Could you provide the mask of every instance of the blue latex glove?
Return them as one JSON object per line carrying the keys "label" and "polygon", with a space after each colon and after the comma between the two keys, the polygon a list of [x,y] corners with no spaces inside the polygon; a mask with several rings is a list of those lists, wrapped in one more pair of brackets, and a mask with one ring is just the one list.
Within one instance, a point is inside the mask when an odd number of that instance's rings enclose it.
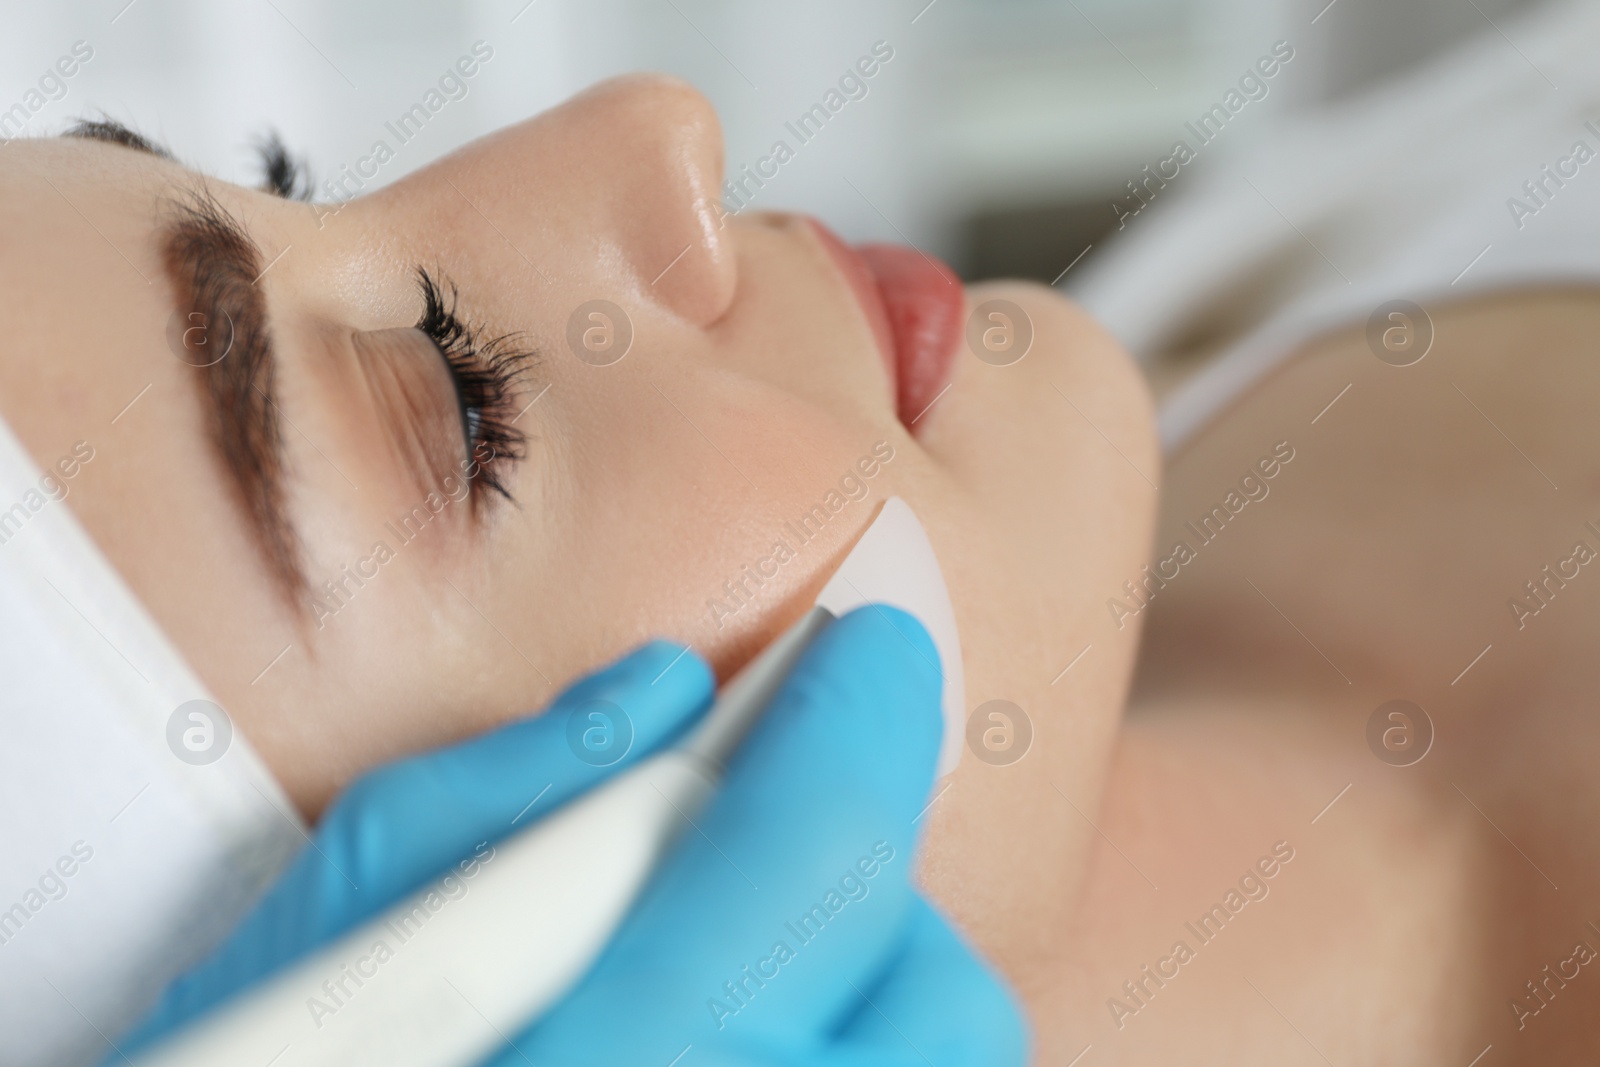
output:
{"label": "blue latex glove", "polygon": [[[543,715],[518,721],[471,740],[378,768],[354,782],[324,815],[311,840],[260,903],[213,954],[170,986],[152,1013],[116,1045],[124,1054],[139,1048],[419,889],[482,847],[530,826],[566,801],[676,740],[710,706],[715,680],[703,660],[668,642],[653,642],[567,689]],[[567,734],[574,715],[587,717],[596,699],[620,706],[632,724],[631,748],[615,764],[595,766],[610,754],[580,759]],[[589,746],[617,744],[622,736],[596,721]],[[105,1062],[124,1062],[114,1050]]]}
{"label": "blue latex glove", "polygon": [[813,643],[727,770],[724,787],[652,883],[593,971],[568,997],[491,1061],[493,1067],[648,1064],[699,1067],[790,1065],[813,1067],[993,1067],[1024,1062],[1027,1042],[1016,1006],[996,978],[910,885],[917,817],[929,794],[942,734],[938,653],[921,624],[902,612],[870,605],[838,620]]}
{"label": "blue latex glove", "polygon": [[[659,1064],[934,1065],[941,1067],[1022,1063],[1026,1044],[1016,1008],[996,979],[909,885],[916,817],[928,793],[940,739],[938,656],[925,631],[909,615],[868,607],[833,624],[810,648],[733,763],[723,789],[656,878],[595,967],[576,990],[490,1062],[499,1065]],[[444,752],[411,760],[365,778],[342,799],[318,834],[318,846],[361,867],[371,881],[357,892],[321,857],[305,856],[216,957],[182,980],[139,1034],[145,1040],[373,913],[436,874],[507,821],[506,790],[489,803],[472,802],[478,777],[496,769],[514,780],[516,764],[572,769],[563,715],[548,715]],[[675,686],[655,702],[639,688],[679,650],[658,645],[575,687],[553,710],[579,705],[610,677],[613,688],[600,695],[626,708],[638,731],[634,755],[676,732],[710,698],[710,672],[688,654],[656,684]],[[569,796],[597,775],[586,767],[564,778]],[[478,816],[439,817],[441,795]],[[643,656],[654,669],[626,673]],[[522,796],[542,789],[532,773]],[[336,819],[356,832],[328,833]],[[554,806],[548,793],[535,811]]]}

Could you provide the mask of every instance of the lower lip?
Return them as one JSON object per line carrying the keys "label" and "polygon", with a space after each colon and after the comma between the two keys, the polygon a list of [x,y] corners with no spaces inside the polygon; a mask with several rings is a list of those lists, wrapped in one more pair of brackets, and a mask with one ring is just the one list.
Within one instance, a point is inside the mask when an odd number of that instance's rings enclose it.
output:
{"label": "lower lip", "polygon": [[902,423],[912,430],[948,387],[961,333],[965,291],[950,267],[911,248],[887,244],[868,244],[853,250],[823,225],[813,220],[812,224],[855,293],[876,336],[896,395],[897,415]]}

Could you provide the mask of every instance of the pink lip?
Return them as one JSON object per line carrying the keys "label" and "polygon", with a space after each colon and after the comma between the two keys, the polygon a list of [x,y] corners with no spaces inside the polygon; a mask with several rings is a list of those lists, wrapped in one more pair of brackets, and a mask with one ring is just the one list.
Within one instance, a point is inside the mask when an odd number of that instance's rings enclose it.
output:
{"label": "pink lip", "polygon": [[964,293],[961,283],[948,266],[913,249],[889,244],[868,244],[852,250],[821,222],[809,220],[854,292],[875,335],[896,395],[897,416],[911,429],[947,386],[961,334]]}

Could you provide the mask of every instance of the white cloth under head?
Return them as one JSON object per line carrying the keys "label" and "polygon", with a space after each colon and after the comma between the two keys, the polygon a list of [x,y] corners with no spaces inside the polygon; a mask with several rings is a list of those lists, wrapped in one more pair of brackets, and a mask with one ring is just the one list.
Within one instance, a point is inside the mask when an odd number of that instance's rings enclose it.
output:
{"label": "white cloth under head", "polygon": [[288,800],[242,734],[206,717],[172,719],[179,706],[210,696],[87,535],[69,509],[70,480],[44,474],[0,420],[0,1062],[11,1067],[67,1067],[98,1062],[183,968],[221,940],[302,842],[302,827]]}
{"label": "white cloth under head", "polygon": [[1409,74],[1349,102],[1293,120],[1248,152],[1208,157],[1212,167],[1183,178],[1134,219],[1100,259],[1086,261],[1071,292],[1138,357],[1149,361],[1185,337],[1236,323],[1223,354],[1168,398],[1159,417],[1163,444],[1172,451],[1306,341],[1331,329],[1364,320],[1385,302],[1403,299],[1427,307],[1492,291],[1543,286],[1600,283],[1600,44],[1600,5],[1581,0],[1535,8]]}

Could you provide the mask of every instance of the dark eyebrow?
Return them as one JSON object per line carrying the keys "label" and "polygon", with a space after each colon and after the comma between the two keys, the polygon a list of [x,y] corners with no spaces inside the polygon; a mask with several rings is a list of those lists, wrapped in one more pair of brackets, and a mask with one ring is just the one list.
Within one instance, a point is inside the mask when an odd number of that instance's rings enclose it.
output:
{"label": "dark eyebrow", "polygon": [[162,265],[175,291],[180,333],[192,325],[201,326],[208,344],[225,345],[223,356],[196,370],[203,378],[210,435],[233,478],[234,487],[269,567],[292,603],[299,603],[307,584],[300,563],[300,546],[285,509],[282,423],[275,400],[275,361],[264,295],[256,284],[261,274],[262,254],[243,226],[203,187],[170,204],[170,217],[161,230]]}

